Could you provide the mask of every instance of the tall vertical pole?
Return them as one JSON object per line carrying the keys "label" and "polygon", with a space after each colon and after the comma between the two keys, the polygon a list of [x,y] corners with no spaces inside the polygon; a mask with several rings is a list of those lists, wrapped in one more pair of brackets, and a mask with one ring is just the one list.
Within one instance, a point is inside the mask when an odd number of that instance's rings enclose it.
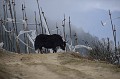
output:
{"label": "tall vertical pole", "polygon": [[[3,41],[3,29],[4,28],[0,27],[0,42]],[[1,21],[0,25],[2,26],[2,17],[1,20],[0,21]]]}
{"label": "tall vertical pole", "polygon": [[[24,8],[24,4],[22,4],[22,8],[23,20],[25,20],[25,15]],[[26,44],[26,35],[24,33],[24,41]],[[26,54],[27,52],[27,46],[23,47],[26,48],[24,50]],[[23,27],[24,31],[25,29],[24,25],[25,26],[23,23]]]}
{"label": "tall vertical pole", "polygon": [[108,37],[107,39],[108,43],[107,46],[107,50],[109,53],[110,49],[110,41]]}
{"label": "tall vertical pole", "polygon": [[70,15],[69,17],[69,24],[70,36],[71,41],[72,39],[71,30],[71,26]]}
{"label": "tall vertical pole", "polygon": [[39,14],[40,24],[42,28],[42,35],[43,33],[43,28],[41,15],[40,8],[38,0],[36,0],[37,2]]}
{"label": "tall vertical pole", "polygon": [[66,42],[66,38],[65,29],[65,19],[66,21],[65,17],[65,13],[64,16],[64,21],[63,19],[62,23],[63,28],[64,38]]}
{"label": "tall vertical pole", "polygon": [[[109,58],[111,54],[110,51],[110,40],[111,39],[107,38],[107,43],[108,41],[107,48],[108,53],[107,58]],[[108,61],[110,61],[109,59]]]}
{"label": "tall vertical pole", "polygon": [[50,35],[50,32],[47,21],[43,11],[42,12],[42,8],[41,7],[41,11],[46,24],[47,28],[46,31],[47,29]]}
{"label": "tall vertical pole", "polygon": [[71,26],[70,15],[69,18],[69,25],[70,35],[71,47],[72,45],[72,35],[71,30]]}
{"label": "tall vertical pole", "polygon": [[57,33],[58,35],[58,30],[57,21],[56,24]]}
{"label": "tall vertical pole", "polygon": [[113,36],[114,40],[115,50],[115,57],[117,52],[116,41],[116,30],[114,24],[113,26],[112,18],[110,10],[109,9],[109,14],[112,27]]}
{"label": "tall vertical pole", "polygon": [[38,31],[37,24],[36,14],[36,10],[34,13],[35,13],[35,18],[36,30],[37,35],[38,35]]}
{"label": "tall vertical pole", "polygon": [[[8,49],[7,48],[7,43],[6,43],[7,41],[6,36],[6,32],[3,32],[3,36],[4,34],[3,39],[5,40],[3,40],[5,44],[4,43],[4,48]],[[5,1],[3,1],[3,10],[4,14],[3,12],[4,16],[4,20],[6,20],[6,14],[5,5]],[[4,22],[2,23],[5,25],[6,25]]]}
{"label": "tall vertical pole", "polygon": [[75,45],[78,45],[78,38],[76,32],[74,36],[75,36]]}
{"label": "tall vertical pole", "polygon": [[118,40],[118,47],[120,50],[120,44]]}
{"label": "tall vertical pole", "polygon": [[[25,18],[26,24],[28,19],[27,18],[26,7],[24,2],[24,8]],[[25,34],[26,40],[26,42],[29,46],[29,41],[27,37],[27,34]],[[27,53],[30,53],[29,49],[26,45],[27,49]],[[27,25],[25,28],[26,31],[29,30]]]}
{"label": "tall vertical pole", "polygon": [[116,35],[116,29],[114,24],[114,36],[115,48],[116,53],[117,51],[117,46]]}
{"label": "tall vertical pole", "polygon": [[[10,51],[11,46],[11,39],[10,41],[9,36],[10,38],[9,33],[7,33],[7,39],[8,47],[7,48],[10,52],[11,50]],[[8,6],[7,8],[8,1],[6,1],[6,9],[5,13],[6,11],[5,15],[6,13],[6,18],[8,18]],[[9,26],[7,22],[6,25],[7,29],[9,29]]]}
{"label": "tall vertical pole", "polygon": [[119,56],[120,54],[120,44],[118,40],[118,46]]}
{"label": "tall vertical pole", "polygon": [[[10,0],[9,1],[8,3],[9,7],[10,15],[13,20],[13,14],[11,4]],[[16,52],[16,50],[14,46],[15,46],[15,42],[14,44],[15,40],[14,36],[13,34],[12,39],[13,45],[12,43],[13,46],[12,47],[14,52]],[[14,30],[15,32],[15,26],[12,20],[12,27]]]}
{"label": "tall vertical pole", "polygon": [[[17,25],[16,20],[16,15],[15,4],[15,0],[12,0],[13,10],[15,23],[15,32],[16,34],[14,35],[18,35]],[[17,38],[16,40],[16,49],[18,53],[20,53],[19,42]]]}

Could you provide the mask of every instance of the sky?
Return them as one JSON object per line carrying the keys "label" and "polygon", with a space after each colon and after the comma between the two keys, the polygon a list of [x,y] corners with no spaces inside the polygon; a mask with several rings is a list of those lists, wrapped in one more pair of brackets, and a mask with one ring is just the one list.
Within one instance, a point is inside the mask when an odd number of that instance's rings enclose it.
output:
{"label": "sky", "polygon": [[[91,34],[92,35],[99,37],[101,40],[101,38],[105,38],[109,37],[112,41],[113,39],[112,32],[112,28],[110,24],[109,15],[109,11],[107,10],[111,10],[112,18],[120,17],[120,0],[38,0],[40,4],[40,5],[45,13],[46,18],[55,24],[56,22],[60,24],[63,19],[65,13],[66,17],[66,22],[68,22],[69,15],[71,18],[71,24],[73,25],[72,28],[77,28],[76,32],[77,31],[79,31],[80,27],[86,32]],[[26,6],[27,13],[29,14],[28,17],[28,18],[34,16],[34,11],[37,11],[37,15],[38,15],[38,11],[37,4],[36,0],[14,0],[16,1],[17,11],[20,11],[19,14],[22,14],[21,8],[21,4],[25,2]],[[120,35],[119,37],[120,31],[120,19],[115,19],[114,18],[113,23],[116,27],[117,33],[117,41],[120,41]],[[102,26],[101,21],[106,22],[106,25],[104,26]],[[1,0],[0,2],[1,4]]]}

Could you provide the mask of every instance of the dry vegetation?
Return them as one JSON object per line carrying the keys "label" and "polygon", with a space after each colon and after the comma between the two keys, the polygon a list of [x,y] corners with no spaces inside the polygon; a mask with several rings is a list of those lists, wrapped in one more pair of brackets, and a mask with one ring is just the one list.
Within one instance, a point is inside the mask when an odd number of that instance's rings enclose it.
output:
{"label": "dry vegetation", "polygon": [[119,68],[116,66],[109,64],[105,62],[95,61],[86,59],[75,53],[58,53],[52,54],[54,53],[46,54],[16,54],[8,52],[4,50],[0,50],[0,79],[119,79],[120,77],[120,68]]}

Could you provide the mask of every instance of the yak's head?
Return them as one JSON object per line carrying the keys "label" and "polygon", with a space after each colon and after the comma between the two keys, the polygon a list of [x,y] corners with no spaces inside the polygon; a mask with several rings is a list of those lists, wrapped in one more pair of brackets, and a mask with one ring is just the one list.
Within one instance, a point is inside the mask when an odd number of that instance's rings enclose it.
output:
{"label": "yak's head", "polygon": [[66,43],[64,40],[63,42],[60,46],[60,47],[63,51],[64,49],[65,51]]}

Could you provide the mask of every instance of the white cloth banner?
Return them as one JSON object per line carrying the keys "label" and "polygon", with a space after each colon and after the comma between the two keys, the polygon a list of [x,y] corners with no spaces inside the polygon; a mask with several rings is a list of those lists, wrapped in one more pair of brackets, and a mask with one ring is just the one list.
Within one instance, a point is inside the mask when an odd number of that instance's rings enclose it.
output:
{"label": "white cloth banner", "polygon": [[34,48],[34,41],[33,40],[29,34],[27,34],[27,36],[31,42]]}
{"label": "white cloth banner", "polygon": [[26,33],[32,32],[32,30],[28,31],[25,31],[21,30],[18,35],[17,37],[18,37],[23,34]]}
{"label": "white cloth banner", "polygon": [[33,47],[27,46],[29,45],[24,42],[19,38],[16,39],[20,39],[18,40],[21,41],[23,44],[32,49],[35,49]]}
{"label": "white cloth banner", "polygon": [[[36,33],[35,35],[36,31],[35,30],[32,30],[28,31],[20,31],[17,37],[16,38],[18,39],[24,44],[28,47],[33,49],[35,49],[29,46],[20,39],[19,36],[25,33],[27,33],[27,35],[28,38],[31,42],[34,48],[34,41],[36,37]],[[31,32],[31,37],[28,33],[30,33]]]}
{"label": "white cloth banner", "polygon": [[37,35],[36,34],[36,30],[32,30],[31,37],[34,41]]}
{"label": "white cloth banner", "polygon": [[3,24],[2,24],[4,31],[9,32],[7,33],[13,32],[13,29],[10,31],[7,30]]}
{"label": "white cloth banner", "polygon": [[75,51],[75,49],[81,48],[85,48],[89,50],[92,50],[92,48],[88,46],[82,45],[77,45],[75,46],[73,51]]}
{"label": "white cloth banner", "polygon": [[79,45],[73,46],[68,44],[68,43],[66,44],[69,48],[69,50],[75,52],[76,49],[81,48],[85,48],[89,50],[92,50],[92,48],[88,46],[83,45]]}

